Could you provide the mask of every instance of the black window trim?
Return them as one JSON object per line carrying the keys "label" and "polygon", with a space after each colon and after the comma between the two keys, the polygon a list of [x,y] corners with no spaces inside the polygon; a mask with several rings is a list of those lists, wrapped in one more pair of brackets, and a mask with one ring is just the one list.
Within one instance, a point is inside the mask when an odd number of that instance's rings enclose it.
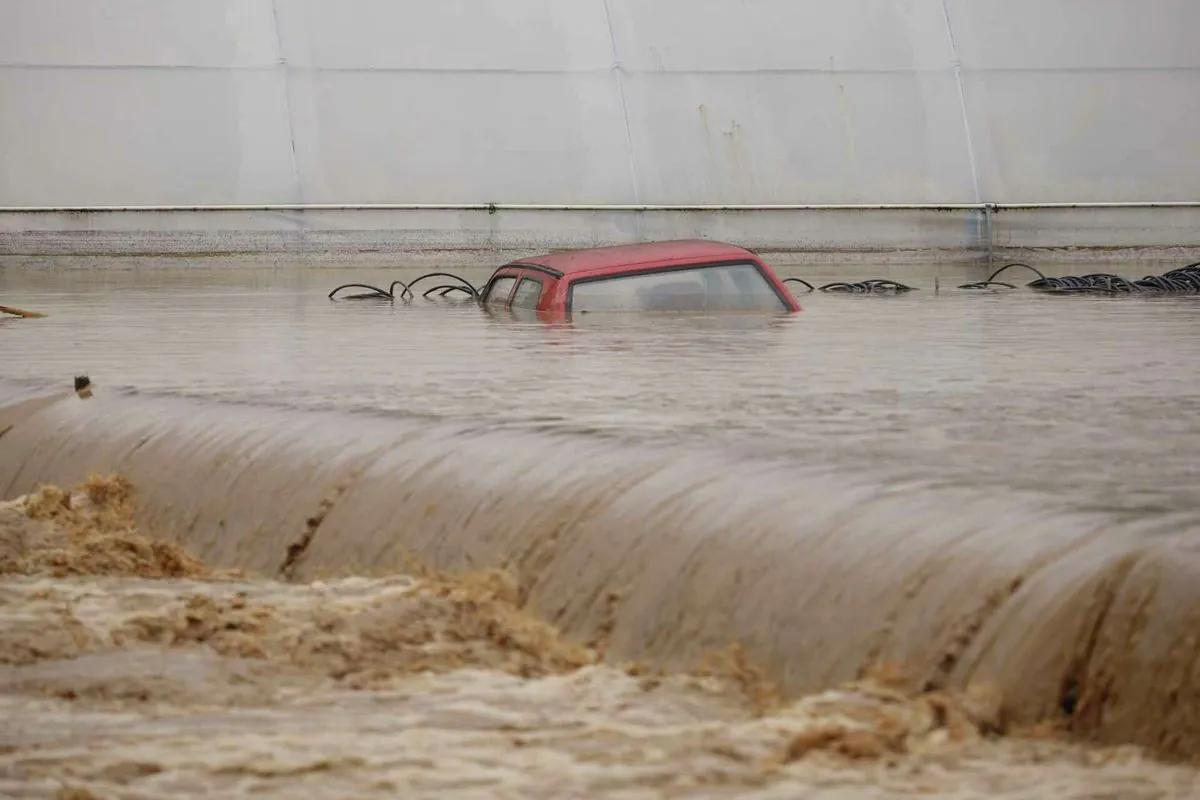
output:
{"label": "black window trim", "polygon": [[792,311],[792,305],[766,273],[760,264],[752,259],[738,258],[707,262],[692,262],[625,271],[615,274],[598,275],[569,280],[565,309],[569,314],[573,309],[574,289],[577,284],[649,274],[669,273],[675,271],[704,269],[712,267],[740,265],[751,265],[768,285],[783,305],[783,311]]}
{"label": "black window trim", "polygon": [[513,268],[530,270],[543,273],[553,278],[558,279],[563,277],[563,273],[558,270],[540,265],[534,264],[529,264],[521,262],[513,262],[502,268]]}

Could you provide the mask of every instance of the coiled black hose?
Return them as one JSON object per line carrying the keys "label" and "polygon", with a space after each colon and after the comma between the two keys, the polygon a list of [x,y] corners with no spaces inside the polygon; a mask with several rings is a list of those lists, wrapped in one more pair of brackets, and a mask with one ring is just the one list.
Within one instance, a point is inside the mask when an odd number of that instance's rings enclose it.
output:
{"label": "coiled black hose", "polygon": [[806,286],[809,294],[815,291],[827,293],[850,294],[882,294],[891,293],[898,294],[916,290],[915,288],[887,279],[870,279],[859,282],[835,282],[816,287],[804,279],[793,277],[783,279],[783,283],[793,282]]}
{"label": "coiled black hose", "polygon": [[819,291],[830,293],[867,294],[881,294],[892,293],[899,294],[914,291],[916,287],[912,287],[887,279],[871,279],[859,282],[838,282],[824,285],[818,288]]}
{"label": "coiled black hose", "polygon": [[394,281],[385,289],[366,284],[351,283],[338,286],[327,295],[330,300],[341,290],[351,288],[360,288],[369,290],[370,292],[351,295],[345,295],[341,299],[351,300],[370,299],[385,299],[390,301],[395,299],[394,290],[397,285],[403,286],[406,291],[407,287],[402,281]]}
{"label": "coiled black hose", "polygon": [[[468,295],[476,301],[480,300],[480,291],[464,278],[455,274],[444,272],[431,272],[419,276],[407,284],[399,280],[393,281],[387,289],[360,283],[349,283],[338,286],[327,295],[330,300],[335,299],[335,295],[344,289],[359,288],[368,290],[369,292],[343,296],[339,299],[350,300],[375,299],[393,301],[397,299],[410,300],[416,297],[411,288],[424,279],[437,277],[447,278],[460,282],[456,284],[439,284],[423,292],[422,297],[429,298],[431,294],[440,290],[439,297],[445,297],[454,291]],[[398,296],[395,291],[397,286],[402,288]]]}
{"label": "coiled black hose", "polygon": [[1025,286],[1041,292],[1061,294],[1076,293],[1130,294],[1147,292],[1170,293],[1200,293],[1200,262],[1196,262],[1160,275],[1149,275],[1133,280],[1114,274],[1096,273],[1079,276],[1048,277],[1035,268],[1023,263],[1014,263],[1006,265],[995,272],[985,281],[960,285],[960,289],[984,289],[993,286],[1015,289],[1015,285],[996,281],[998,275],[1009,268],[1020,267],[1030,270],[1039,276]]}
{"label": "coiled black hose", "polygon": [[1026,269],[1031,271],[1038,275],[1041,280],[1047,277],[1038,270],[1030,265],[1018,262],[1014,262],[1001,267],[985,280],[978,282],[961,285],[957,288],[971,290],[986,289],[992,286],[999,286],[1010,289],[1017,289],[1015,285],[995,280],[1000,274],[1011,268],[1017,267]]}
{"label": "coiled black hose", "polygon": [[426,290],[421,295],[426,298],[435,292],[438,292],[440,297],[445,297],[452,292],[461,292],[468,295],[472,294],[472,289],[460,285],[446,284],[438,285]]}
{"label": "coiled black hose", "polygon": [[464,278],[455,274],[444,272],[432,272],[420,276],[411,281],[405,289],[401,296],[406,296],[411,299],[414,295],[411,290],[416,284],[425,279],[433,277],[439,277],[448,278],[459,282],[459,284],[450,285],[444,284],[424,293],[423,296],[427,297],[430,292],[439,288],[444,290],[441,296],[445,296],[446,291],[451,289],[467,293],[476,301],[480,301],[480,291]]}

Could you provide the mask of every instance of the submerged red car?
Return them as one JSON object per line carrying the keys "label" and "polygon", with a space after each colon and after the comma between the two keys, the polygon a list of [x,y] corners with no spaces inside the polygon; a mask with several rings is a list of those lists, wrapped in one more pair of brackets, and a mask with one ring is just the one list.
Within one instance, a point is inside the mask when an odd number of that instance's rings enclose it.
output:
{"label": "submerged red car", "polygon": [[561,314],[613,311],[759,311],[798,312],[801,306],[776,274],[753,252],[731,244],[705,240],[681,240],[560,252],[516,260],[496,269],[480,292],[480,302],[487,308],[525,309]]}

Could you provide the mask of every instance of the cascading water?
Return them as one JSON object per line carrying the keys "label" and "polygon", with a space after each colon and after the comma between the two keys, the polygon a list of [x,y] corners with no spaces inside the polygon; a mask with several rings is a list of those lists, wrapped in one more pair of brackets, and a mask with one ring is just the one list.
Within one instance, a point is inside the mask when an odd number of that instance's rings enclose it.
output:
{"label": "cascading water", "polygon": [[771,671],[789,694],[818,690],[852,678],[879,660],[900,660],[923,687],[957,687],[983,679],[1002,688],[1017,718],[1029,722],[1065,714],[1077,733],[1103,742],[1140,742],[1183,757],[1200,753],[1195,735],[1200,689],[1193,685],[1195,608],[1200,607],[1196,519],[1180,514],[1134,522],[1057,507],[1042,497],[922,484],[888,486],[863,476],[751,457],[731,466],[728,453],[681,445],[671,448],[460,425],[129,397],[98,392],[86,401],[72,394],[21,399],[0,412],[0,487],[6,497],[31,490],[43,482],[72,483],[95,471],[120,471],[139,487],[143,522],[211,564],[296,579],[329,574],[398,571],[410,554],[441,569],[505,566],[515,572],[532,609],[581,641],[612,624],[610,656],[677,666],[736,640]]}

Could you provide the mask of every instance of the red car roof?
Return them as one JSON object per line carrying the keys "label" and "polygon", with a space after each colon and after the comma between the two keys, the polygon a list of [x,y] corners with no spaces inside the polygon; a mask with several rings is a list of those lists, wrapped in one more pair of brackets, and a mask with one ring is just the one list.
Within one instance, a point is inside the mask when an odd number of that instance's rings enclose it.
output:
{"label": "red car roof", "polygon": [[723,260],[731,258],[743,258],[752,254],[746,249],[723,242],[704,240],[679,240],[640,244],[611,246],[553,253],[520,259],[514,262],[542,266],[568,274],[667,260]]}

